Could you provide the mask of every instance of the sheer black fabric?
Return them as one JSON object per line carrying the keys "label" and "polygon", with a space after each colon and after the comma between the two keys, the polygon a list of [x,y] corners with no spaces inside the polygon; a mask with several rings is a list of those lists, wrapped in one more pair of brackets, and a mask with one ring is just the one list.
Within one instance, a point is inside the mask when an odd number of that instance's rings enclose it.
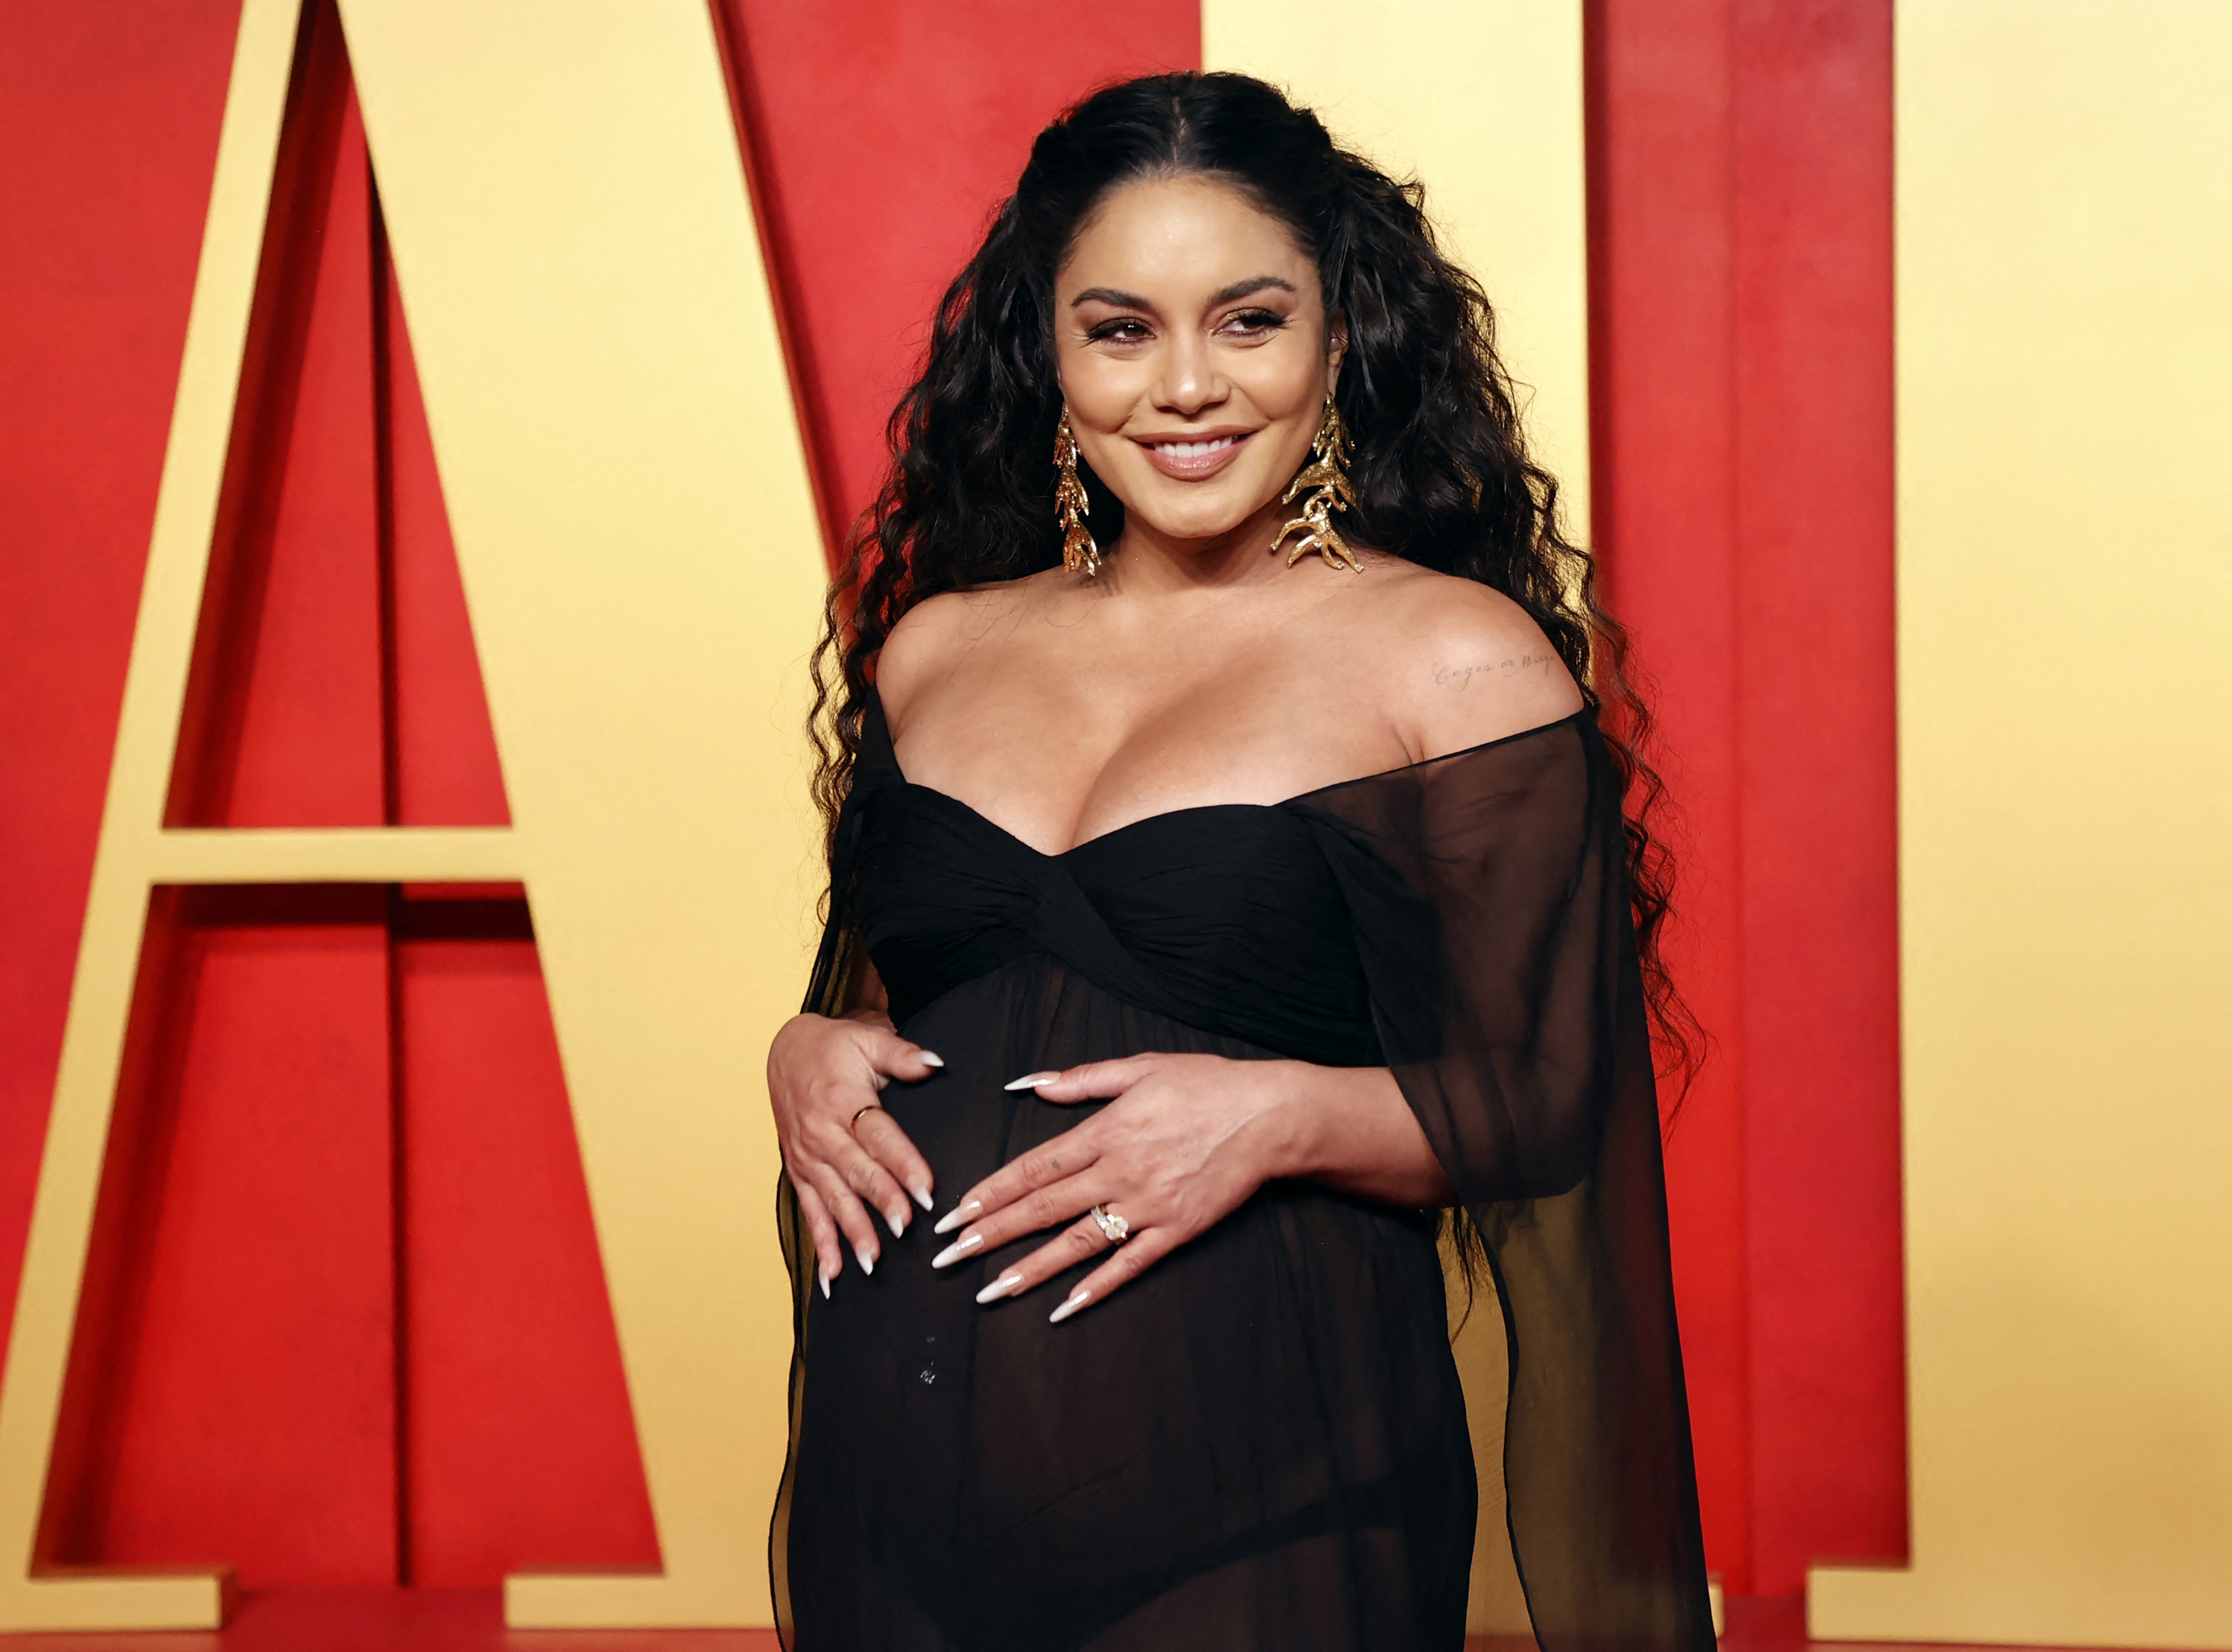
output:
{"label": "sheer black fabric", "polygon": [[[949,1065],[884,1098],[951,1194],[1087,1116],[1000,1086],[1021,1072],[1152,1050],[1391,1067],[1489,1247],[1512,1354],[1504,1467],[1510,1531],[1537,1637],[1545,1648],[1704,1649],[1712,1644],[1670,1277],[1647,1024],[1624,884],[1618,777],[1588,717],[1270,806],[1214,806],[1148,818],[1055,857],[1040,854],[956,800],[904,780],[873,703],[834,853],[832,910],[807,1007],[835,1014],[857,946],[874,960],[899,1027]],[[1301,1652],[1460,1647],[1477,1501],[1463,1396],[1450,1351],[1436,1216],[1280,1182],[1122,1292],[1060,1326],[1045,1317],[1072,1280],[983,1309],[973,1294],[1039,1239],[934,1273],[927,1223],[890,1242],[873,1278],[848,1272],[825,1302],[788,1188],[778,1200],[796,1305],[791,1449],[770,1545],[780,1625],[795,1652]]]}

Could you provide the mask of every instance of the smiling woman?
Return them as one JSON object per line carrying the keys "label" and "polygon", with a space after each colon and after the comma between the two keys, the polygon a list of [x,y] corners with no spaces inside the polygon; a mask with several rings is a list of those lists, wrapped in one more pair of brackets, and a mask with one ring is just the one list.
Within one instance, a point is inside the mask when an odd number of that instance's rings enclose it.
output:
{"label": "smiling woman", "polygon": [[[1085,224],[1061,272],[1081,285],[1066,301],[1056,338],[1056,359],[1081,456],[1120,497],[1140,500],[1140,511],[1188,538],[1210,537],[1280,489],[1295,472],[1338,381],[1346,326],[1328,320],[1310,260],[1284,228],[1228,183],[1196,174],[1119,190]],[[1260,271],[1209,288],[1228,269]]]}
{"label": "smiling woman", "polygon": [[769,1052],[799,1325],[792,1444],[771,1556],[784,1632],[798,1649],[1455,1648],[1462,1642],[1476,1491],[1463,1396],[1447,1344],[1444,1255],[1491,1267],[1515,1357],[1505,1456],[1510,1528],[1538,1639],[1701,1649],[1711,1642],[1668,1274],[1649,1012],[1679,1041],[1679,1008],[1654,966],[1664,870],[1639,815],[1656,784],[1595,716],[1601,699],[1638,722],[1586,557],[1559,534],[1554,483],[1527,461],[1479,288],[1437,253],[1418,195],[1332,145],[1318,120],[1246,77],[1185,74],[1109,88],[1042,133],[1015,193],[941,306],[925,369],[895,418],[896,463],[830,603],[838,683],[819,790],[831,817],[830,918],[807,1006]]}

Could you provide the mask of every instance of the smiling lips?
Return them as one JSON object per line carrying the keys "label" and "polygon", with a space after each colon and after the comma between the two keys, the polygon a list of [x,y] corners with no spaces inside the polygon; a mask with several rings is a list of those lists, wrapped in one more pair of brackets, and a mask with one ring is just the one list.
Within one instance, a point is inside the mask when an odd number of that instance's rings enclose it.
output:
{"label": "smiling lips", "polygon": [[1142,441],[1139,444],[1157,470],[1176,480],[1203,481],[1218,473],[1233,460],[1252,432],[1226,432],[1198,438]]}

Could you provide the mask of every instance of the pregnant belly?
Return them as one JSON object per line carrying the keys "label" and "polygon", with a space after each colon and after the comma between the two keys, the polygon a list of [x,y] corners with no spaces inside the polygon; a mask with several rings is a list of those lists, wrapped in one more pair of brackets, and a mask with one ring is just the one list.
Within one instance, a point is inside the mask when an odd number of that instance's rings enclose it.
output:
{"label": "pregnant belly", "polygon": [[[1054,1588],[1092,1589],[1317,1525],[1397,1524],[1426,1503],[1470,1507],[1470,1458],[1461,1393],[1447,1344],[1443,1282],[1431,1219],[1298,1183],[1278,1183],[1119,1292],[1058,1326],[1047,1320],[1076,1273],[1022,1298],[978,1307],[974,1293],[1044,1236],[934,1273],[929,1260],[944,1243],[922,1221],[887,1245],[873,1278],[848,1270],[827,1302],[811,1299],[801,1399],[795,1519],[869,1541],[929,1589],[996,1567]],[[1152,1051],[1207,1052],[1243,1059],[1273,1055],[1129,1006],[1052,961],[1029,958],[956,988],[902,1027],[948,1065],[925,1085],[888,1090],[884,1102],[932,1164],[941,1213],[978,1178],[1090,1116],[1002,1086],[1025,1072]]]}

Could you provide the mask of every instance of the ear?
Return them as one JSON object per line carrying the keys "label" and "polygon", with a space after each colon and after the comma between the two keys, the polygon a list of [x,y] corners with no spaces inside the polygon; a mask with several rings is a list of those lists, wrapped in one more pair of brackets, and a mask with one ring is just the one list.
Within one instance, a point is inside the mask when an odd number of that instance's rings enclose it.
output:
{"label": "ear", "polygon": [[1349,345],[1349,332],[1345,313],[1337,312],[1328,320],[1326,392],[1329,397],[1334,392]]}

